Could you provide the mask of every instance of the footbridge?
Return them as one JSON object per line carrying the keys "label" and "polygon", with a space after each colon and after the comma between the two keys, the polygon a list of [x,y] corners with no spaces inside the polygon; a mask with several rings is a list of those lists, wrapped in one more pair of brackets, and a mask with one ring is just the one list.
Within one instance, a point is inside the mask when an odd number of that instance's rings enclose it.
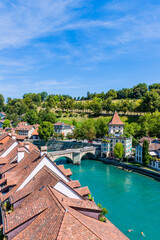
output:
{"label": "footbridge", "polygon": [[53,162],[59,158],[64,157],[68,159],[74,164],[78,164],[77,165],[81,164],[81,160],[83,157],[85,155],[94,159],[96,159],[99,153],[99,152],[96,147],[87,147],[76,149],[69,149],[58,151],[47,152],[47,146],[43,147],[41,147],[41,153],[47,153],[47,154]]}

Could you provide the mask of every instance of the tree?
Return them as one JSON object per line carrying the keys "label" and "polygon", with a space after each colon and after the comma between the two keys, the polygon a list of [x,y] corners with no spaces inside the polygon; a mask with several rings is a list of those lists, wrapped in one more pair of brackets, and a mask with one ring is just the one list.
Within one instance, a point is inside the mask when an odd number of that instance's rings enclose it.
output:
{"label": "tree", "polygon": [[96,135],[96,131],[94,126],[94,122],[90,119],[82,123],[81,128],[81,133],[84,138],[81,139],[84,139],[93,140],[93,137],[94,139]]}
{"label": "tree", "polygon": [[99,99],[96,97],[91,101],[90,106],[90,108],[93,112],[94,114],[99,115],[101,113],[102,109],[101,99]]}
{"label": "tree", "polygon": [[27,112],[25,116],[25,120],[30,124],[32,125],[37,123],[38,121],[38,116],[36,111],[32,110],[31,110]]}
{"label": "tree", "polygon": [[107,98],[111,97],[112,99],[116,99],[117,97],[117,93],[114,89],[110,89],[106,94]]}
{"label": "tree", "polygon": [[143,145],[142,157],[142,161],[145,166],[149,163],[149,157],[150,159],[149,154],[149,144],[147,140],[144,140]]}
{"label": "tree", "polygon": [[2,94],[0,94],[0,111],[4,110],[3,109],[4,103],[4,98]]}
{"label": "tree", "polygon": [[112,102],[112,98],[110,96],[109,98],[103,101],[103,109],[107,112],[112,111],[113,112],[115,108],[115,104]]}
{"label": "tree", "polygon": [[94,123],[96,131],[96,136],[97,138],[101,138],[108,133],[108,124],[109,120],[105,118],[98,118]]}
{"label": "tree", "polygon": [[115,157],[119,158],[120,159],[121,159],[124,153],[124,148],[122,144],[123,143],[118,142],[120,143],[116,143],[114,149],[114,153]]}
{"label": "tree", "polygon": [[10,124],[10,120],[6,119],[3,124],[3,129],[7,128],[5,127],[10,127],[11,123]]}
{"label": "tree", "polygon": [[48,95],[47,92],[41,92],[41,97],[42,101],[45,101]]}
{"label": "tree", "polygon": [[56,123],[57,121],[55,114],[53,112],[49,112],[45,115],[45,119],[44,117],[45,121],[47,121],[52,123]]}
{"label": "tree", "polygon": [[149,85],[149,90],[156,89],[160,89],[160,83],[155,83],[151,85]]}
{"label": "tree", "polygon": [[133,87],[133,97],[136,98],[142,98],[147,91],[148,89],[147,84],[143,83],[139,83],[139,84]]}
{"label": "tree", "polygon": [[49,138],[53,135],[54,129],[53,124],[49,122],[45,121],[43,122],[39,125],[38,131],[39,135],[40,138],[46,140],[44,141],[48,141]]}
{"label": "tree", "polygon": [[160,97],[158,93],[157,94],[156,90],[153,90],[148,92],[144,95],[142,103],[142,107],[141,107],[143,111],[148,112],[153,112],[157,110],[160,110]]}

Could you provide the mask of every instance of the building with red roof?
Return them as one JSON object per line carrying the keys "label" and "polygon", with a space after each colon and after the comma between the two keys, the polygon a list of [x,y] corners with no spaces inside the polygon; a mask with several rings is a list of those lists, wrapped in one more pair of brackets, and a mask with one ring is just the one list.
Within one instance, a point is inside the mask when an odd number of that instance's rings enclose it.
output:
{"label": "building with red roof", "polygon": [[108,135],[104,137],[104,138],[101,145],[101,156],[104,157],[114,157],[114,148],[117,142],[118,143],[122,143],[124,150],[124,156],[128,157],[129,156],[132,154],[132,137],[125,136],[124,133],[124,127],[125,125],[121,120],[116,110],[111,120],[108,124],[109,129],[108,130]]}
{"label": "building with red roof", "polygon": [[38,150],[36,146],[28,142],[19,142],[10,136],[6,135],[0,137],[1,150],[0,161],[4,163],[0,170],[1,177],[0,182],[0,195],[2,218],[3,234],[7,240],[28,240],[32,239],[37,240],[47,239],[58,240],[70,240],[68,239],[79,240],[129,240],[125,235],[108,220],[105,223],[98,220],[102,210],[98,207],[94,201],[89,201],[86,197],[90,192],[88,187],[81,187],[79,181],[73,181],[68,177],[72,174],[70,169],[65,169],[64,166],[57,166],[49,157]]}
{"label": "building with red roof", "polygon": [[160,170],[160,141],[158,139],[154,138],[146,137],[144,137],[140,139],[139,142],[135,148],[135,161],[141,164],[144,162],[142,161],[143,155],[143,142],[146,140],[149,144],[148,154],[149,154],[151,158],[149,162],[148,166],[158,170]]}
{"label": "building with red roof", "polygon": [[62,122],[58,122],[54,124],[54,131],[59,134],[64,134],[62,135],[67,136],[68,133],[72,133],[74,129],[74,126],[69,124],[66,124]]}

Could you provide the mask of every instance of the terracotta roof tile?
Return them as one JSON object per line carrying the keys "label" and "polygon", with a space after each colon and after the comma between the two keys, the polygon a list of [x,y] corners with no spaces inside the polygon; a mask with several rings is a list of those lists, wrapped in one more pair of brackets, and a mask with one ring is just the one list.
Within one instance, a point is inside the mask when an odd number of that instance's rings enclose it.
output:
{"label": "terracotta roof tile", "polygon": [[109,123],[108,125],[125,125],[121,120],[117,112],[115,111],[114,115],[113,115],[112,119]]}
{"label": "terracotta roof tile", "polygon": [[38,129],[39,128],[35,129],[32,133],[32,137],[34,135],[39,136]]}
{"label": "terracotta roof tile", "polygon": [[63,165],[57,165],[58,168],[67,176],[71,176],[72,174],[72,172],[70,168],[69,169],[65,169]]}
{"label": "terracotta roof tile", "polygon": [[101,211],[99,207],[98,207],[94,201],[91,201],[83,199],[81,200],[82,199],[77,199],[69,198],[65,196],[56,190],[52,188],[51,189],[51,190],[56,197],[58,199],[61,204],[65,206],[65,208],[68,206],[76,208],[91,209],[89,210]]}
{"label": "terracotta roof tile", "polygon": [[86,186],[87,187],[83,187],[75,189],[76,192],[83,196],[85,196],[91,193],[90,192],[90,191],[88,187]]}
{"label": "terracotta roof tile", "polygon": [[73,181],[73,180],[69,182],[68,185],[73,188],[77,188],[82,186],[81,185],[79,181],[77,180]]}

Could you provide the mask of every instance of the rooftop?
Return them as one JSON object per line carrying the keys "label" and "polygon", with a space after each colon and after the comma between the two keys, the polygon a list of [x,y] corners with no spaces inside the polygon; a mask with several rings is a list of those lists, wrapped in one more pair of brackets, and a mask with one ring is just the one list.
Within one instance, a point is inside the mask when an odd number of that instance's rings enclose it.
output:
{"label": "rooftop", "polygon": [[108,125],[125,125],[121,120],[116,110],[112,118],[112,119],[109,123]]}

